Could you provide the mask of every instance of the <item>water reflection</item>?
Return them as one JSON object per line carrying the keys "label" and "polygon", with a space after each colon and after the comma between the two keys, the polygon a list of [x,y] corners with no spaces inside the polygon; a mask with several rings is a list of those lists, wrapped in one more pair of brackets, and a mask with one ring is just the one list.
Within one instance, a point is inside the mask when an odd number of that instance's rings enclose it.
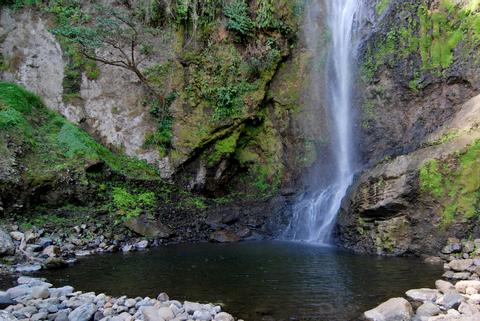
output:
{"label": "water reflection", "polygon": [[166,247],[143,253],[106,255],[82,259],[76,266],[66,270],[48,271],[40,274],[58,286],[70,284],[81,290],[107,293],[112,295],[147,296],[154,297],[161,292],[166,292],[174,299],[220,303],[225,309],[236,316],[250,321],[263,320],[343,320],[352,320],[362,312],[393,296],[402,295],[406,289],[429,286],[441,275],[441,266],[433,267],[410,258],[388,258],[353,255],[333,248],[325,248],[290,242],[262,242],[225,245],[215,244],[182,245]]}

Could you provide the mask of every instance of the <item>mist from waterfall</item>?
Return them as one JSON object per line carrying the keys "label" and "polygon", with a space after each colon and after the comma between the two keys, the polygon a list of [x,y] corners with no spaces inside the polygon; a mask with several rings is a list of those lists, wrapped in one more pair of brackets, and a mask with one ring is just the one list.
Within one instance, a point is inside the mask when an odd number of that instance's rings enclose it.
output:
{"label": "mist from waterfall", "polygon": [[[308,49],[313,53],[315,59],[319,59],[320,53],[318,24],[319,12],[323,8],[321,1],[325,1],[327,21],[330,33],[330,49],[326,66],[325,81],[326,102],[328,106],[329,124],[329,149],[328,166],[322,166],[317,175],[324,177],[323,181],[313,188],[313,191],[300,197],[294,207],[292,219],[284,235],[290,239],[322,244],[330,244],[332,236],[332,232],[342,201],[352,181],[355,169],[355,149],[353,145],[353,116],[352,99],[355,64],[354,54],[355,48],[355,29],[362,10],[362,1],[356,0],[319,0],[312,2],[307,9],[304,28],[305,37]],[[318,96],[319,88],[311,87],[311,95]]]}

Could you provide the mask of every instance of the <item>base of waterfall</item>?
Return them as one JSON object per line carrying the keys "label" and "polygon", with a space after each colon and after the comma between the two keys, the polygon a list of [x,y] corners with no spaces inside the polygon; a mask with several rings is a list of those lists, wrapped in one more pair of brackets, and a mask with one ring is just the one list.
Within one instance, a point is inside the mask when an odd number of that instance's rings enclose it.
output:
{"label": "base of waterfall", "polygon": [[405,292],[406,298],[401,297],[393,298],[364,313],[363,318],[370,321],[480,321],[480,251],[477,251],[477,245],[480,245],[480,239],[475,242],[450,238],[439,257],[427,257],[427,261],[436,263],[443,262],[445,272],[442,279],[435,281],[435,288],[426,288],[412,289]]}
{"label": "base of waterfall", "polygon": [[76,291],[70,285],[59,288],[53,288],[51,284],[42,279],[27,277],[21,277],[17,279],[18,285],[4,292],[0,292],[0,307],[8,305],[2,312],[0,309],[0,321],[24,321],[28,320],[35,321],[45,320],[54,321],[141,321],[184,321],[188,320],[211,321],[234,321],[233,317],[229,314],[221,311],[222,307],[212,304],[204,304],[186,301],[182,303],[176,300],[170,300],[166,293],[161,293],[155,298],[143,297],[129,298],[125,296],[115,298],[102,293],[96,294],[92,292],[86,293]]}

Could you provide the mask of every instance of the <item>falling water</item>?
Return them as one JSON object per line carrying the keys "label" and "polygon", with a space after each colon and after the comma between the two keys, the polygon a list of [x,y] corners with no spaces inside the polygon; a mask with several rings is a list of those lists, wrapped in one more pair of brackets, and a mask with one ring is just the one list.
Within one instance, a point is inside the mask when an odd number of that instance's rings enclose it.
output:
{"label": "falling water", "polygon": [[[329,245],[337,214],[340,208],[342,200],[351,184],[354,173],[354,149],[352,145],[352,101],[354,61],[354,32],[361,10],[362,5],[360,0],[323,0],[326,2],[328,22],[330,31],[331,44],[327,69],[326,89],[328,106],[331,121],[330,130],[330,146],[331,154],[328,167],[318,174],[329,178],[316,188],[314,192],[309,195],[303,195],[295,205],[292,219],[286,233],[292,239]],[[312,4],[307,15],[305,29],[307,45],[314,52],[315,56],[318,51],[318,33],[312,35],[314,18],[319,16],[315,12],[319,7],[319,1]]]}

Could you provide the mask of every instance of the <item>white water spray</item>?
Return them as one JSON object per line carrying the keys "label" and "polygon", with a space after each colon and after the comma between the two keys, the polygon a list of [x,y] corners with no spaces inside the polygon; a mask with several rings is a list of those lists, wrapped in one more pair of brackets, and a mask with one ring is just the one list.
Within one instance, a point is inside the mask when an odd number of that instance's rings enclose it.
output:
{"label": "white water spray", "polygon": [[[318,174],[332,177],[317,188],[315,192],[310,195],[304,195],[295,205],[292,219],[286,233],[291,239],[323,244],[330,244],[332,232],[341,203],[352,181],[354,173],[354,149],[352,145],[352,129],[353,125],[352,114],[352,100],[354,64],[354,36],[355,26],[361,12],[362,0],[323,0],[326,2],[328,22],[331,35],[331,46],[327,68],[327,98],[331,122],[330,131],[331,166],[325,167],[328,172]],[[314,33],[312,36],[312,20],[315,16],[315,10],[319,10],[317,1],[307,14],[305,30],[308,47],[315,53],[318,46]]]}

